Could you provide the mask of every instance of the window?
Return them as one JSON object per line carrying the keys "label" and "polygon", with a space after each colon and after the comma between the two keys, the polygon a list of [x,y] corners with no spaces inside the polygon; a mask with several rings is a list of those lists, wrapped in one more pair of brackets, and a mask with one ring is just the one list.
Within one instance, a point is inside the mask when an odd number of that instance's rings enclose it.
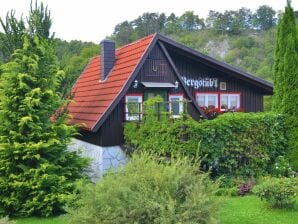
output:
{"label": "window", "polygon": [[172,115],[173,118],[179,117],[183,112],[183,95],[178,95],[178,94],[176,95],[169,95],[169,111]]}
{"label": "window", "polygon": [[221,94],[220,97],[220,108],[223,112],[224,111],[228,109],[235,110],[240,107],[240,94]]}
{"label": "window", "polygon": [[216,108],[218,107],[218,94],[208,93],[197,93],[196,95],[196,99],[200,107],[204,107],[213,106]]}
{"label": "window", "polygon": [[142,118],[142,104],[143,98],[142,100],[142,95],[126,95],[125,100],[125,108],[126,120],[138,120]]}

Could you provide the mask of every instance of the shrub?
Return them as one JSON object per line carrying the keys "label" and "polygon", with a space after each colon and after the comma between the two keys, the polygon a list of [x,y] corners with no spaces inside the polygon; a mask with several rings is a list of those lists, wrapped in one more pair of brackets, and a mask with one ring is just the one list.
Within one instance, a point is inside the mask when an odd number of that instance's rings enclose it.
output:
{"label": "shrub", "polygon": [[5,218],[0,218],[0,224],[15,224],[15,222],[14,221],[10,221],[8,217],[3,217]]}
{"label": "shrub", "polygon": [[238,195],[243,196],[247,194],[251,193],[252,190],[255,184],[255,182],[254,178],[252,178],[247,181],[243,183],[242,182],[238,188]]}
{"label": "shrub", "polygon": [[182,154],[190,156],[197,156],[203,158],[201,164],[203,170],[211,169],[212,176],[217,177],[223,175],[234,177],[237,176],[248,178],[252,176],[259,176],[270,172],[275,161],[278,156],[285,154],[286,144],[284,118],[283,116],[270,113],[228,113],[215,118],[217,119],[204,121],[199,123],[187,116],[176,119],[165,118],[158,121],[153,119],[144,119],[140,125],[133,123],[126,123],[124,130],[125,140],[127,144],[141,151],[145,151],[168,156],[177,154]]}
{"label": "shrub", "polygon": [[129,163],[116,172],[110,172],[94,185],[88,185],[83,191],[78,201],[79,210],[77,207],[70,209],[70,223],[112,223],[144,223],[214,223],[218,203],[212,195],[215,189],[210,180],[207,174],[202,174],[198,172],[198,168],[190,163],[189,159],[179,159],[156,162],[152,156],[142,155],[134,155]]}
{"label": "shrub", "polygon": [[288,159],[283,156],[279,156],[276,160],[275,164],[273,166],[271,174],[277,177],[286,176],[284,177],[289,177],[293,176],[293,171],[291,167]]}
{"label": "shrub", "polygon": [[279,178],[273,177],[269,177],[265,179],[265,180],[262,184],[256,187],[256,193],[261,200],[266,200],[272,206],[270,207],[279,208],[283,208],[292,207],[295,203],[295,199],[297,192],[298,188],[297,183],[298,183],[296,178],[285,178],[287,177]]}

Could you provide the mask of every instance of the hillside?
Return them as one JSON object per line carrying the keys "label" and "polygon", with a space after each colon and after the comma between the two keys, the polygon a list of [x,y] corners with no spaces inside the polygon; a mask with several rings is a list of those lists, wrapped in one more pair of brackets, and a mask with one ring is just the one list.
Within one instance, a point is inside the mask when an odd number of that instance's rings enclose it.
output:
{"label": "hillside", "polygon": [[276,28],[265,31],[248,31],[242,34],[234,35],[219,35],[209,30],[201,30],[188,33],[184,33],[177,35],[171,35],[170,37],[178,41],[207,55],[235,66],[254,74],[268,81],[272,82],[272,71],[274,51],[274,47]]}

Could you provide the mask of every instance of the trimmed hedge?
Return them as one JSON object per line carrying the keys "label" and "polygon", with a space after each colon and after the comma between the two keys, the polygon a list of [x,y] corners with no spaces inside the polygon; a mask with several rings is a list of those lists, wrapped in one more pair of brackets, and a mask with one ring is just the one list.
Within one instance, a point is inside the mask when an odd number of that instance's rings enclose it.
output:
{"label": "trimmed hedge", "polygon": [[199,123],[189,117],[183,116],[183,118],[173,119],[165,118],[158,120],[153,116],[148,116],[139,124],[131,122],[126,124],[124,129],[126,144],[138,150],[156,153],[165,156],[171,156],[176,154],[180,154],[199,157],[203,158],[201,165],[204,170],[211,169],[213,175],[218,176],[223,175],[248,177],[261,175],[270,172],[277,157],[285,153],[286,145],[284,118],[283,116],[270,113],[226,113],[213,120],[204,121]]}

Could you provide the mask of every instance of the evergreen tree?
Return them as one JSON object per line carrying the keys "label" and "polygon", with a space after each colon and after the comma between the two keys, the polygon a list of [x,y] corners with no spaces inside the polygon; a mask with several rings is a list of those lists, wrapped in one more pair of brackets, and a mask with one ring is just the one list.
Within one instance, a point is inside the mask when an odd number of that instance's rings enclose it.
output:
{"label": "evergreen tree", "polygon": [[0,19],[0,23],[4,32],[4,34],[0,35],[0,52],[5,60],[8,60],[10,56],[14,51],[14,50],[22,47],[22,37],[25,32],[25,23],[22,17],[18,20],[15,16],[15,11],[12,10],[6,14],[6,16],[5,20]]}
{"label": "evergreen tree", "polygon": [[51,34],[50,31],[52,24],[51,14],[46,5],[45,7],[41,1],[40,5],[39,5],[36,0],[35,3],[34,8],[31,0],[29,15],[27,19],[28,24],[29,28],[29,31],[32,35],[37,34],[43,38],[49,39],[53,39],[55,34]]}
{"label": "evergreen tree", "polygon": [[298,99],[298,49],[298,44],[297,29],[295,23],[294,11],[288,0],[287,6],[283,15],[279,22],[278,27],[277,37],[275,51],[274,74],[274,85],[273,110],[286,115],[286,121],[289,132],[289,151],[288,155],[294,169],[298,170]]}
{"label": "evergreen tree", "polygon": [[52,42],[36,36],[24,35],[23,48],[16,50],[12,57],[12,61],[2,65],[3,73],[1,79],[0,95],[1,99],[0,106],[0,211],[6,215],[22,216],[37,215],[46,216],[62,212],[64,204],[70,199],[74,185],[76,179],[83,177],[82,171],[87,166],[87,161],[79,156],[74,152],[68,152],[67,146],[75,132],[75,128],[66,124],[67,115],[60,115],[55,122],[51,122],[51,117],[61,103],[56,90],[62,75],[58,69]]}
{"label": "evergreen tree", "polygon": [[23,43],[22,40],[23,35],[26,33],[30,34],[31,36],[38,35],[43,38],[49,39],[53,39],[54,35],[50,33],[52,22],[50,12],[47,7],[43,5],[43,3],[38,4],[37,0],[36,0],[34,5],[31,0],[29,15],[27,19],[27,25],[23,18],[17,19],[15,16],[15,11],[13,10],[7,13],[5,20],[0,19],[0,23],[4,31],[4,35],[0,35],[0,55],[2,54],[5,60],[8,61],[14,50],[21,48]]}

